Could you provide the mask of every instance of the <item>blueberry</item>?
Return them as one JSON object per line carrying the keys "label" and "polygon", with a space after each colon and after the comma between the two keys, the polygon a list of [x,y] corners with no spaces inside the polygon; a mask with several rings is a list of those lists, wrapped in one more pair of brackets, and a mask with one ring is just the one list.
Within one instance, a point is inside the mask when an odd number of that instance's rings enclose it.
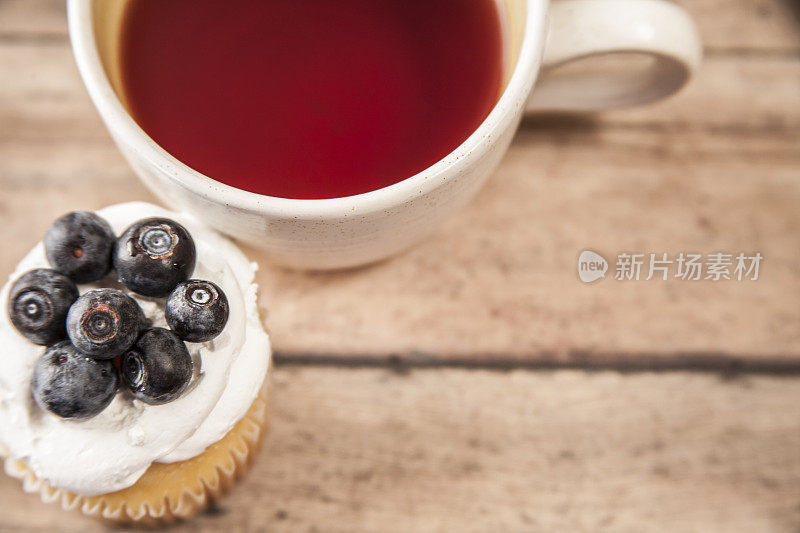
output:
{"label": "blueberry", "polygon": [[48,348],[35,366],[31,387],[34,399],[41,408],[63,418],[82,419],[93,417],[105,409],[112,401],[118,389],[119,383],[118,373],[112,362],[95,360],[81,353],[68,341],[62,341]]}
{"label": "blueberry", "polygon": [[165,218],[148,218],[137,222],[126,229],[116,242],[113,253],[113,265],[117,272],[120,282],[133,291],[146,296],[165,297],[179,283],[189,279],[194,269],[196,258],[195,246],[192,238],[185,228],[176,222]]}
{"label": "blueberry", "polygon": [[184,343],[172,331],[162,328],[152,328],[144,331],[131,349],[123,356],[120,369],[122,381],[136,398],[151,405],[160,405],[177,399],[187,387],[193,374],[192,359]]}
{"label": "blueberry", "polygon": [[45,234],[44,245],[47,257],[52,267],[78,283],[88,283],[104,277],[111,270],[111,255],[116,237],[110,225],[103,219],[94,213],[82,211],[76,211],[62,216],[53,222]]}
{"label": "blueberry", "polygon": [[229,306],[226,296],[219,286],[210,281],[198,280],[190,280],[180,284],[171,292],[166,301],[165,316],[168,324],[172,331],[182,339],[191,342],[205,342],[211,340],[221,333],[227,322],[229,314]]}
{"label": "blueberry", "polygon": [[92,290],[85,293],[72,305],[67,316],[67,334],[76,348],[87,355],[97,359],[111,359],[120,355],[130,348],[145,325],[145,317],[137,302],[119,290],[105,288]]}
{"label": "blueberry", "polygon": [[65,322],[69,308],[80,294],[74,282],[62,274],[52,269],[35,269],[27,272],[17,279],[10,288],[7,309],[11,322],[22,335],[35,344],[44,345],[52,344],[67,337]]}

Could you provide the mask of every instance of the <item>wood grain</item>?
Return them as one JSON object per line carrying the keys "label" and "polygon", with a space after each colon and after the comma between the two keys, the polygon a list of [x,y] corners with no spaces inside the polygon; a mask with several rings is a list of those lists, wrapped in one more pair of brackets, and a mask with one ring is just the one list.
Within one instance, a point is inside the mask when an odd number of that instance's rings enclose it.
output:
{"label": "wood grain", "polygon": [[[582,364],[613,361],[625,365],[710,359],[738,361],[796,359],[800,356],[800,320],[797,234],[800,227],[800,183],[796,180],[800,153],[773,139],[744,148],[736,137],[615,131],[555,133],[551,130],[521,131],[504,162],[478,199],[429,241],[401,257],[357,272],[308,274],[265,269],[261,277],[269,320],[278,350],[293,353],[400,355],[412,360],[436,358],[471,359],[521,358]],[[763,277],[754,282],[615,281],[609,278],[590,286],[578,281],[575,270],[578,253],[588,248],[612,259],[621,251],[668,252],[673,256],[682,251],[759,251],[765,256]]]}
{"label": "wood grain", "polygon": [[[220,506],[216,514],[206,515],[173,531],[408,531],[739,532],[794,532],[800,522],[800,385],[797,379],[756,377],[725,381],[711,374],[672,373],[625,375],[609,372],[587,374],[579,371],[497,373],[482,371],[434,370],[397,374],[382,370],[282,368],[275,372],[272,431],[252,473]],[[104,527],[22,493],[15,480],[0,475],[0,531],[102,531]]]}
{"label": "wood grain", "polygon": [[794,0],[686,0],[675,1],[691,13],[700,31],[701,37],[708,51],[715,53],[727,53],[743,55],[762,52],[771,52],[777,54],[787,54],[796,56],[800,50],[800,34],[797,29],[800,22],[800,9]]}

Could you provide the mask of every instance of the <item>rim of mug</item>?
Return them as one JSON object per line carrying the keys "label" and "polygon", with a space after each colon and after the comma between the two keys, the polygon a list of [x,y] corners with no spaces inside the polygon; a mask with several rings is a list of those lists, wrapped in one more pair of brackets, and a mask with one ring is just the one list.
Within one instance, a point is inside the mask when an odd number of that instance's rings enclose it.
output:
{"label": "rim of mug", "polygon": [[264,195],[233,187],[197,171],[170,154],[153,140],[137,123],[122,103],[107,77],[97,49],[92,20],[92,0],[67,0],[67,7],[69,36],[77,66],[90,97],[110,131],[124,139],[136,153],[158,168],[183,188],[212,202],[252,212],[264,213],[269,212],[284,216],[288,214],[298,217],[313,218],[361,214],[397,206],[399,197],[404,202],[426,194],[448,180],[453,166],[463,165],[489,149],[489,144],[482,141],[491,137],[494,131],[511,125],[519,114],[523,113],[526,101],[539,69],[543,52],[547,0],[527,0],[523,39],[513,71],[498,101],[487,116],[470,136],[451,152],[429,167],[396,183],[360,194],[342,197],[318,199],[294,199]]}

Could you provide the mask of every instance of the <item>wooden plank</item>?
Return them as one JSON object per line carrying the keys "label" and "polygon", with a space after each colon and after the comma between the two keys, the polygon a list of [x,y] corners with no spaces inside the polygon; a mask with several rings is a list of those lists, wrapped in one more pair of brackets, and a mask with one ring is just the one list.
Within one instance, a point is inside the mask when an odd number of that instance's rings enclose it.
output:
{"label": "wooden plank", "polygon": [[[221,505],[217,513],[177,527],[174,531],[480,531],[795,532],[800,519],[800,381],[796,378],[751,377],[724,381],[713,375],[679,373],[622,375],[615,373],[550,372],[420,371],[400,375],[381,370],[282,368],[276,369],[271,433],[252,473]],[[101,525],[23,494],[15,481],[0,475],[0,531],[105,531]]]}
{"label": "wooden plank", "polygon": [[[680,4],[690,12],[695,19],[706,47],[713,52],[740,52],[750,50],[769,51],[775,53],[797,53],[800,49],[800,38],[797,3],[792,0],[677,0]],[[51,41],[56,38],[66,40],[65,8],[63,0],[0,0],[0,39],[13,40],[30,40]]]}
{"label": "wooden plank", "polygon": [[[354,272],[319,274],[266,270],[260,276],[276,346],[285,352],[388,357],[398,355],[423,363],[431,359],[520,359],[577,364],[608,362],[630,365],[696,360],[783,360],[800,358],[800,279],[797,275],[800,253],[796,243],[800,225],[797,138],[784,144],[776,140],[688,133],[684,135],[600,130],[560,132],[523,130],[489,184],[468,207],[425,244],[392,261]],[[576,259],[583,249],[593,249],[612,261],[619,252],[663,253],[731,251],[760,252],[765,258],[762,278],[754,282],[616,281],[610,278],[587,286],[576,278]]]}
{"label": "wooden plank", "polygon": [[[586,125],[593,128],[615,126],[654,128],[681,130],[689,128],[750,130],[797,133],[800,127],[800,60],[783,57],[740,58],[733,56],[709,57],[696,78],[679,94],[663,102],[637,109],[613,111],[598,115]],[[0,85],[0,138],[13,140],[64,139],[105,142],[108,138],[81,82],[69,50],[66,46],[40,46],[28,43],[0,46],[0,71],[5,74],[7,82]]]}
{"label": "wooden plank", "polygon": [[699,29],[703,43],[709,52],[746,53],[753,50],[770,51],[797,55],[800,50],[800,9],[796,0],[675,0],[691,14]]}
{"label": "wooden plank", "polygon": [[101,141],[106,142],[109,138],[81,80],[68,45],[64,43],[56,46],[44,46],[28,43],[0,44],[0,70],[4,76],[4,81],[0,85],[0,138],[17,141],[41,138],[59,139],[63,138]]}
{"label": "wooden plank", "polygon": [[599,127],[607,124],[668,129],[678,136],[686,129],[706,129],[716,131],[722,129],[741,132],[752,131],[796,135],[800,132],[800,58],[764,57],[710,56],[706,58],[695,78],[677,94],[657,103],[637,108],[611,111],[600,115]]}
{"label": "wooden plank", "polygon": [[65,1],[61,0],[0,0],[0,41],[37,40],[41,42],[56,41],[64,42],[67,38],[67,30]]}
{"label": "wooden plank", "polygon": [[[520,132],[505,160],[479,197],[424,244],[395,259],[368,268],[337,273],[301,273],[269,266],[263,253],[247,249],[249,255],[263,264],[258,279],[262,287],[262,304],[278,350],[284,355],[383,359],[399,355],[418,362],[442,360],[523,360],[544,363],[649,365],[706,363],[800,361],[800,284],[797,236],[800,225],[797,139],[686,132],[681,135],[645,131],[531,128]],[[93,208],[125,199],[149,199],[113,146],[96,144],[0,142],[0,190],[14,192],[0,196],[0,238],[6,244],[0,253],[0,269],[7,274],[58,213],[77,208]],[[619,282],[610,278],[587,286],[576,277],[576,258],[583,249],[592,249],[612,260],[619,252],[760,252],[765,258],[759,281],[659,281]]]}

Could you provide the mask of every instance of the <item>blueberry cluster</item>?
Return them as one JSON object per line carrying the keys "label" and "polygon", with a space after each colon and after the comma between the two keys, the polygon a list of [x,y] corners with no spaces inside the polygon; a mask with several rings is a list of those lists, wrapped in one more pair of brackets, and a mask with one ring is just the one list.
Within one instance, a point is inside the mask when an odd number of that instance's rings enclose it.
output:
{"label": "blueberry cluster", "polygon": [[[108,222],[92,212],[73,212],[60,217],[48,228],[44,240],[45,252],[51,267],[31,270],[19,277],[10,288],[7,308],[11,322],[21,334],[33,343],[48,346],[36,365],[31,385],[33,397],[40,407],[63,418],[84,419],[97,415],[109,405],[121,386],[137,399],[152,405],[167,403],[179,397],[186,389],[193,375],[193,361],[184,342],[206,342],[220,334],[227,322],[229,311],[228,301],[220,287],[209,281],[190,279],[195,267],[196,251],[193,239],[183,226],[167,218],[147,218],[132,224],[117,238]],[[150,327],[138,303],[124,292],[113,288],[93,289],[80,294],[77,285],[102,280],[113,270],[125,288],[144,296],[165,299],[165,317],[170,329]]]}

